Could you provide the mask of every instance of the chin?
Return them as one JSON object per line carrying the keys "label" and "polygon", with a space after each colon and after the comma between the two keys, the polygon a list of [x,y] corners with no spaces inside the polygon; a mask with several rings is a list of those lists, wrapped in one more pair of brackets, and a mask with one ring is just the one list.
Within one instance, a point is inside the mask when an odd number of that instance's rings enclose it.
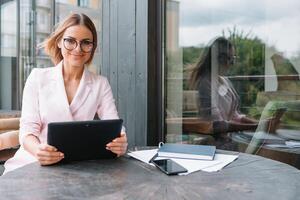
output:
{"label": "chin", "polygon": [[82,63],[72,63],[72,66],[77,67],[82,67],[86,64]]}

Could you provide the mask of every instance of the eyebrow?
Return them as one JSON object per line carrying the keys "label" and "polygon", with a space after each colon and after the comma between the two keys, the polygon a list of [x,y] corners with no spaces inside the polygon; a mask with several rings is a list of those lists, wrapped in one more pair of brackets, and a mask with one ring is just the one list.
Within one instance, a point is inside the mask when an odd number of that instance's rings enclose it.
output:
{"label": "eyebrow", "polygon": [[[87,40],[91,41],[93,40],[89,38],[85,38],[80,41],[86,41]],[[72,39],[77,40],[76,38],[70,36],[66,36],[66,38],[68,38]]]}

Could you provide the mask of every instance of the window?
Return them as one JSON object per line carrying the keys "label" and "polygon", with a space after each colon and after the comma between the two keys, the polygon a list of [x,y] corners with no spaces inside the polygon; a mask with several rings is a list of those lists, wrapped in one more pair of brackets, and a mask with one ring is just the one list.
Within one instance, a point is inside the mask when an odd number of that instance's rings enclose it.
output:
{"label": "window", "polygon": [[16,64],[17,58],[17,28],[16,24],[17,20],[17,14],[16,10],[17,6],[17,1],[8,1],[2,2],[1,0],[0,7],[0,66],[0,109],[11,109],[16,106],[16,102],[14,97],[16,96],[17,78],[16,80],[17,70]]}
{"label": "window", "polygon": [[[58,22],[68,15],[73,12],[85,13],[92,19],[96,26],[98,33],[99,40],[101,40],[101,4],[101,0],[80,1],[74,0],[59,0],[55,1],[49,0],[27,0],[21,1],[10,0],[1,2],[0,20],[0,29],[1,33],[0,38],[0,52],[1,56],[0,65],[0,109],[8,110],[21,108],[22,91],[26,80],[33,68],[38,67],[50,67],[54,65],[45,53],[43,49],[38,49],[37,45],[44,41],[53,30],[54,24]],[[100,65],[101,59],[98,46],[92,63],[90,69],[96,73],[100,73]]]}
{"label": "window", "polygon": [[[213,144],[219,148],[262,155],[294,165],[300,168],[296,163],[294,149],[288,141],[300,142],[299,110],[300,106],[300,81],[299,77],[300,67],[300,31],[299,27],[300,17],[298,10],[300,3],[294,0],[273,2],[266,0],[262,1],[220,0],[213,1],[197,0],[167,0],[165,18],[165,54],[164,77],[164,106],[165,138],[166,142],[202,144]],[[288,161],[284,155],[290,156]]]}

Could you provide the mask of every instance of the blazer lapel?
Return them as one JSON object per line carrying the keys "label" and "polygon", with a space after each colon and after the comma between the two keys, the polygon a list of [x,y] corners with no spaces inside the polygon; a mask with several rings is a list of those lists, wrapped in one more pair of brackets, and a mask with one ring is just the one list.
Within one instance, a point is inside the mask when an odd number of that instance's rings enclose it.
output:
{"label": "blazer lapel", "polygon": [[52,79],[55,81],[55,85],[54,96],[57,97],[57,101],[59,101],[59,107],[58,107],[54,109],[59,109],[62,115],[58,117],[61,118],[67,121],[73,121],[73,117],[71,112],[70,109],[65,89],[63,76],[62,73],[62,61],[56,66],[55,67]]}
{"label": "blazer lapel", "polygon": [[80,82],[79,86],[76,92],[75,96],[72,101],[70,107],[70,111],[74,116],[74,114],[81,106],[86,100],[91,91],[92,88],[91,87],[92,82],[91,75],[87,68],[85,66],[84,70],[83,75]]}

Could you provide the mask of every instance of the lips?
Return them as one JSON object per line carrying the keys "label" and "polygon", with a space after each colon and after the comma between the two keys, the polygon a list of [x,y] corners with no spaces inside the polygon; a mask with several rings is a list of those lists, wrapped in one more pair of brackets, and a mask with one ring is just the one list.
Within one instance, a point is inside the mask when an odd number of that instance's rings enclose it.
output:
{"label": "lips", "polygon": [[80,55],[75,54],[71,54],[69,55],[80,57],[84,56],[82,55],[78,54]]}

